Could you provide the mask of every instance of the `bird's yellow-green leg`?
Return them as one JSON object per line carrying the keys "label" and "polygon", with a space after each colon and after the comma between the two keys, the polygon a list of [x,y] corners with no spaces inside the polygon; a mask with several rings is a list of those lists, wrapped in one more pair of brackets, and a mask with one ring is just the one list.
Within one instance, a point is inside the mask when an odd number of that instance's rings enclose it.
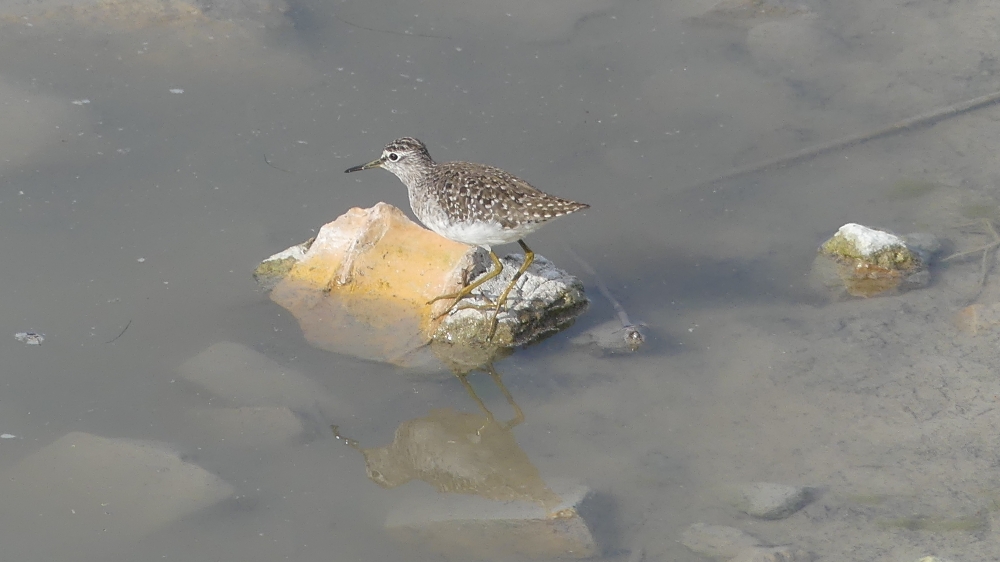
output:
{"label": "bird's yellow-green leg", "polygon": [[473,291],[484,283],[497,276],[502,272],[503,267],[497,255],[490,249],[490,256],[492,260],[494,268],[489,272],[457,292],[436,297],[427,303],[430,304],[443,299],[454,299],[447,309],[438,316],[439,317],[449,313],[459,302]]}
{"label": "bird's yellow-green leg", "polygon": [[534,259],[534,252],[519,238],[518,243],[526,254],[522,265],[513,277],[511,281],[499,297],[496,304],[490,330],[487,341],[490,341],[494,335],[498,325],[497,317],[500,310],[506,301],[509,294],[519,279],[532,263]]}

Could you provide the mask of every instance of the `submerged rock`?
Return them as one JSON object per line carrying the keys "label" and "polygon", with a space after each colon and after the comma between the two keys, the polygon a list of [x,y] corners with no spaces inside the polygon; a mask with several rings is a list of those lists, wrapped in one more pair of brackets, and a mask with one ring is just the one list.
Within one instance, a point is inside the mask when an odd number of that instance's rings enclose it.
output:
{"label": "submerged rock", "polygon": [[858,297],[867,297],[898,292],[927,285],[930,279],[927,265],[931,256],[937,249],[937,239],[931,235],[916,234],[903,237],[850,222],[841,227],[836,234],[820,247],[820,254],[814,262],[813,277],[820,285]]}
{"label": "submerged rock", "polygon": [[98,560],[114,558],[107,553],[125,541],[134,541],[232,497],[235,488],[220,477],[195,464],[168,445],[158,442],[106,437],[82,432],[71,432],[29,454],[4,471],[0,484],[0,500],[7,509],[0,510],[0,525],[6,538],[18,537],[17,541],[5,540],[3,558],[9,560]]}
{"label": "submerged rock", "polygon": [[739,490],[736,505],[739,510],[754,517],[765,519],[783,519],[798,511],[808,503],[810,499],[809,488],[764,482],[755,482],[742,486]]}
{"label": "submerged rock", "polygon": [[749,547],[759,546],[761,541],[737,528],[718,525],[711,525],[703,523],[695,523],[686,528],[682,534],[681,543],[693,552],[713,558],[733,558]]}
{"label": "submerged rock", "polygon": [[[315,346],[335,352],[408,366],[425,364],[435,356],[425,346],[432,341],[453,345],[484,346],[492,323],[494,302],[523,262],[522,255],[502,258],[503,272],[474,291],[449,313],[450,299],[434,299],[460,290],[465,284],[487,271],[491,263],[485,250],[448,240],[414,223],[398,209],[382,202],[369,209],[353,209],[325,226],[312,241],[288,249],[262,262],[254,274],[256,281],[269,290],[271,299],[294,314],[306,338]],[[528,344],[569,325],[588,305],[581,282],[538,256],[518,282],[498,316],[498,327],[489,347],[500,348]]]}
{"label": "submerged rock", "polygon": [[468,495],[413,496],[387,515],[385,527],[390,537],[400,542],[437,552],[449,559],[467,560],[533,559],[538,560],[591,558],[600,552],[584,514],[592,512],[593,495],[588,487],[572,480],[552,479],[546,483],[562,501],[549,510],[532,501],[515,500],[499,501]]}
{"label": "submerged rock", "polygon": [[[183,363],[178,370],[181,377],[219,397],[224,398],[237,407],[283,408],[290,412],[296,412],[318,417],[326,417],[350,415],[353,409],[347,402],[330,393],[326,388],[304,374],[281,365],[257,351],[238,343],[224,341],[215,343]],[[273,410],[265,417],[284,416],[280,411]],[[242,410],[241,416],[250,414],[254,410]]]}
{"label": "submerged rock", "polygon": [[965,307],[957,312],[953,317],[953,322],[958,329],[963,332],[972,335],[978,335],[980,332],[987,333],[994,331],[1000,326],[1000,303],[993,303],[988,305],[977,303]]}
{"label": "submerged rock", "polygon": [[276,25],[280,24],[289,10],[289,4],[284,0],[33,0],[29,2],[0,2],[0,22],[39,21],[67,21],[85,25],[131,30],[155,27],[175,26],[182,27],[195,23],[218,22],[230,22],[234,20],[245,20]]}
{"label": "submerged rock", "polygon": [[712,558],[734,562],[811,562],[813,558],[808,552],[789,546],[767,546],[751,535],[734,527],[696,523],[683,530],[681,543],[693,552]]}
{"label": "submerged rock", "polygon": [[188,412],[189,417],[195,422],[202,435],[219,443],[224,443],[232,446],[257,448],[291,442],[302,437],[306,432],[303,418],[288,408],[279,406],[244,406],[221,408],[198,408]]}
{"label": "submerged rock", "polygon": [[811,554],[803,550],[794,548],[790,546],[753,546],[745,549],[729,562],[812,562],[813,558]]}

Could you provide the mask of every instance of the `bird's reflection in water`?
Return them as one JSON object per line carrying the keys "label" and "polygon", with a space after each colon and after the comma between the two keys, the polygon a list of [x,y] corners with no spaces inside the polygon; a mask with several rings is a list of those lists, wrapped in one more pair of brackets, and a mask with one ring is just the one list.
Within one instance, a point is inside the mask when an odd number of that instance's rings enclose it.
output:
{"label": "bird's reflection in water", "polygon": [[471,414],[448,408],[433,409],[427,416],[404,422],[397,429],[392,443],[382,447],[363,448],[357,441],[341,436],[337,426],[333,426],[335,437],[363,453],[369,479],[384,488],[390,489],[415,479],[424,481],[441,492],[472,494],[492,500],[516,500],[536,502],[549,512],[561,503],[561,498],[550,489],[514,438],[512,428],[524,421],[524,415],[492,365],[481,367],[490,375],[514,411],[514,417],[508,421],[498,421],[467,381],[468,373],[458,374],[458,378],[483,413]]}

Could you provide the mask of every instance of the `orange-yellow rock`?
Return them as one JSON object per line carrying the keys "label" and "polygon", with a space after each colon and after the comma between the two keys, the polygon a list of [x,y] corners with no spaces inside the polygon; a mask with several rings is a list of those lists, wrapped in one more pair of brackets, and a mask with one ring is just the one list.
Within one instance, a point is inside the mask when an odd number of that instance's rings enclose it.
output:
{"label": "orange-yellow rock", "polygon": [[461,269],[470,264],[474,248],[442,237],[416,224],[398,209],[384,202],[369,209],[354,208],[322,228],[301,261],[293,266],[286,278],[286,282],[337,292],[346,286],[353,297],[403,302],[407,305],[422,306],[435,297],[461,289]]}
{"label": "orange-yellow rock", "polygon": [[[433,306],[426,304],[435,297],[461,289],[463,272],[471,265],[476,248],[448,240],[417,225],[398,209],[384,202],[369,209],[352,209],[334,221],[322,227],[315,239],[301,255],[290,260],[290,267],[270,291],[271,299],[287,309],[297,318],[305,336],[314,345],[327,350],[402,364],[413,362],[406,356],[428,343],[437,316],[449,303],[441,300]],[[271,259],[283,260],[280,254]]]}
{"label": "orange-yellow rock", "polygon": [[[497,350],[528,344],[569,326],[589,305],[581,282],[539,255],[511,291],[496,320],[495,336],[488,338],[495,321],[492,304],[503,293],[523,262],[521,254],[501,258],[502,272],[478,287],[449,313],[450,299],[431,300],[460,290],[464,284],[485,273],[492,264],[484,249],[453,242],[417,225],[397,208],[381,203],[370,209],[353,209],[321,229],[316,238],[275,255],[261,263],[253,274],[259,283],[269,289],[271,299],[291,312],[298,320],[306,338],[315,346],[331,351],[408,366],[466,364],[465,348]],[[425,345],[433,340],[437,345],[431,350]]]}

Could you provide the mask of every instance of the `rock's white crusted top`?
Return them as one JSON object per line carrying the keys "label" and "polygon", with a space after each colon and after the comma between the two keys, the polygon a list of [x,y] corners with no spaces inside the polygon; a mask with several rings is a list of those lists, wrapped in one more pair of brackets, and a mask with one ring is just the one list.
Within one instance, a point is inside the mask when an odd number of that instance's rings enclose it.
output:
{"label": "rock's white crusted top", "polygon": [[848,223],[838,229],[838,234],[842,235],[845,239],[853,243],[860,253],[865,257],[869,257],[889,248],[896,247],[905,247],[905,243],[900,237],[883,231],[872,229],[856,223]]}
{"label": "rock's white crusted top", "polygon": [[287,258],[291,258],[301,262],[305,255],[305,250],[302,244],[293,246],[271,256],[263,262],[268,262],[282,260]]}

